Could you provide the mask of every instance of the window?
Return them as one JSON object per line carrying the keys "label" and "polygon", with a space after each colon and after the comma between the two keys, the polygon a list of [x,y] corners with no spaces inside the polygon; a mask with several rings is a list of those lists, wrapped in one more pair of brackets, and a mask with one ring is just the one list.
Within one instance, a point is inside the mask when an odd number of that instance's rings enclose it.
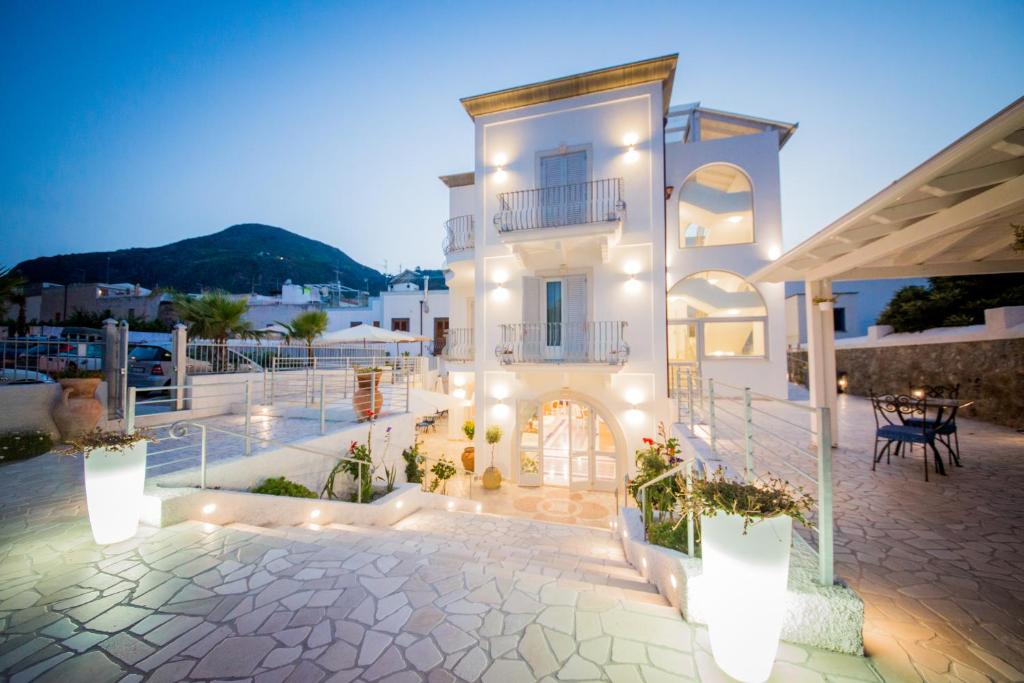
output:
{"label": "window", "polygon": [[410,323],[409,318],[392,318],[392,331],[408,332],[410,328]]}
{"label": "window", "polygon": [[766,353],[766,329],[767,311],[759,292],[749,283],[738,275],[723,271],[702,271],[680,281],[670,290],[668,304],[669,330],[669,354],[671,360],[692,362],[702,358],[747,357],[764,357]]}
{"label": "window", "polygon": [[350,321],[350,327],[356,327],[362,323],[358,321]]}
{"label": "window", "polygon": [[754,241],[753,227],[752,190],[748,177],[737,168],[724,164],[712,164],[696,171],[684,182],[679,193],[680,247],[685,248],[750,243]]}
{"label": "window", "polygon": [[545,227],[579,224],[585,222],[589,188],[586,184],[588,167],[586,151],[575,151],[569,153],[544,156],[540,161],[542,219]]}
{"label": "window", "polygon": [[834,308],[833,312],[834,332],[847,332],[846,323],[845,308]]}

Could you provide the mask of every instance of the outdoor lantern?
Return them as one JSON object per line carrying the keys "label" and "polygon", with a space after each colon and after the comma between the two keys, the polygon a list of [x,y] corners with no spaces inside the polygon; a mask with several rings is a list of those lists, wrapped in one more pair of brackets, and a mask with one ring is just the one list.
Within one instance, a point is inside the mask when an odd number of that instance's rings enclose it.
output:
{"label": "outdoor lantern", "polygon": [[837,375],[837,389],[838,393],[846,393],[848,386],[848,374],[844,371],[839,371]]}
{"label": "outdoor lantern", "polygon": [[137,531],[143,496],[147,450],[147,442],[141,441],[117,451],[101,448],[94,449],[86,454],[84,462],[84,479],[89,520],[96,544],[105,545],[126,540],[134,536]]}

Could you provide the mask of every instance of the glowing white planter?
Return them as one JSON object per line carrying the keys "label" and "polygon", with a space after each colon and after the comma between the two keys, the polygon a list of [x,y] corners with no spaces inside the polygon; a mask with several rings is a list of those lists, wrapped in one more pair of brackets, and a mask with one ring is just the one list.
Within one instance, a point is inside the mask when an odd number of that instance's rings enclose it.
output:
{"label": "glowing white planter", "polygon": [[102,449],[90,450],[84,460],[84,474],[87,504],[93,536],[97,544],[111,544],[131,538],[137,532],[145,479],[145,468],[148,442],[141,441],[119,452]]}
{"label": "glowing white planter", "polygon": [[715,661],[724,672],[744,683],[760,683],[768,679],[777,653],[784,612],[792,535],[792,519],[785,515],[752,523],[743,534],[743,516],[720,513],[712,517],[701,516],[702,572],[708,592],[707,620],[712,651]]}

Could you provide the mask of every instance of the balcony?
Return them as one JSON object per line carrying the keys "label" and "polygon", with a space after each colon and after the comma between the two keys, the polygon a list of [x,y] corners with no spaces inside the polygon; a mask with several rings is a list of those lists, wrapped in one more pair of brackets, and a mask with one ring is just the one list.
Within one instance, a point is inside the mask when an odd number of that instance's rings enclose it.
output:
{"label": "balcony", "polygon": [[472,328],[449,328],[446,335],[445,341],[445,345],[442,351],[442,356],[446,361],[453,362],[471,362],[474,358],[474,337]]}
{"label": "balcony", "polygon": [[622,220],[626,205],[622,198],[622,178],[611,178],[558,186],[502,193],[498,195],[500,209],[493,219],[498,231],[504,235],[545,228],[554,228],[592,224],[617,223]]}
{"label": "balcony", "polygon": [[611,366],[617,369],[627,361],[630,353],[624,334],[627,323],[623,321],[596,321],[579,323],[521,323],[500,325],[501,342],[494,352],[503,365],[525,364],[590,364]]}
{"label": "balcony", "polygon": [[474,223],[472,215],[464,215],[451,218],[445,222],[445,235],[442,246],[445,257],[470,251],[474,248]]}

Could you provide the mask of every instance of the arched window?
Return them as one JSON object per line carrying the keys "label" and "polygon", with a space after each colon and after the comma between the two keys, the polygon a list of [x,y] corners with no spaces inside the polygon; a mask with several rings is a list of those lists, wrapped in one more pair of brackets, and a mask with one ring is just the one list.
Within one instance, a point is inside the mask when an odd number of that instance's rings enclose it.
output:
{"label": "arched window", "polygon": [[746,175],[735,167],[725,164],[712,164],[696,170],[683,184],[679,193],[680,247],[685,248],[750,243],[754,241],[751,183]]}
{"label": "arched window", "polygon": [[756,288],[740,276],[726,271],[702,271],[689,276],[671,287],[668,298],[669,342],[670,360],[675,363],[690,363],[698,360],[731,357],[764,357],[766,353],[766,332],[767,310],[763,300]]}

